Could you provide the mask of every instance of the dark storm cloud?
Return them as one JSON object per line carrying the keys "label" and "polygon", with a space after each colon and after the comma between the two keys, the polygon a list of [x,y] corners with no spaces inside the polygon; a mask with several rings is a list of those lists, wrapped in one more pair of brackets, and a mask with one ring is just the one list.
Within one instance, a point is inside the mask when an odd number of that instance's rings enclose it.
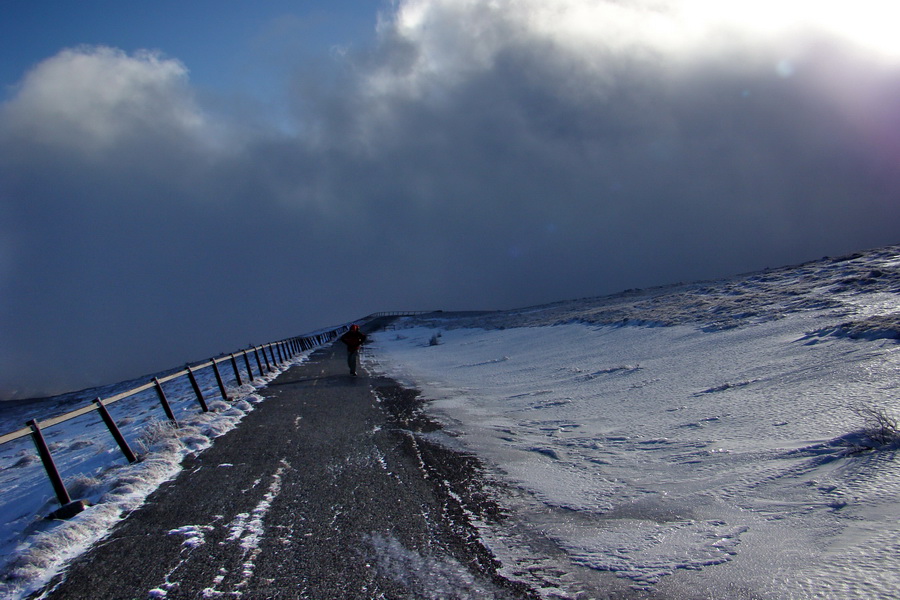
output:
{"label": "dark storm cloud", "polygon": [[[369,100],[342,113],[355,116],[359,129],[335,139],[348,148],[360,137],[373,154],[370,160],[347,169],[365,178],[367,165],[379,170],[362,189],[381,190],[385,198],[369,206],[382,208],[391,203],[407,215],[417,215],[414,227],[431,226],[436,256],[464,257],[458,264],[479,266],[457,277],[502,305],[632,285],[721,274],[871,243],[889,241],[895,234],[890,218],[875,226],[870,210],[885,207],[898,182],[891,173],[871,170],[881,158],[842,112],[818,79],[842,49],[821,44],[807,75],[781,76],[776,69],[780,55],[757,50],[744,65],[715,56],[695,58],[689,65],[672,63],[655,54],[646,59],[606,52],[593,65],[533,38],[515,40],[495,52],[488,67],[445,80],[415,73],[423,60],[409,40],[401,39],[385,50],[376,78],[392,79],[388,97],[348,94]],[[390,218],[381,227],[391,229]]]}
{"label": "dark storm cloud", "polygon": [[[625,3],[615,5],[621,28],[568,14],[603,3],[475,3],[434,0],[404,3],[382,22],[377,46],[335,54],[332,64],[299,66],[290,93],[293,121],[264,125],[265,118],[241,119],[204,109],[193,95],[185,66],[171,59],[92,48],[69,50],[40,64],[25,78],[0,115],[0,286],[0,381],[7,394],[25,394],[110,381],[354,318],[373,310],[511,307],[778,265],[897,241],[900,143],[879,124],[900,122],[894,98],[900,78],[895,62],[877,60],[830,37],[809,33],[803,42],[756,44],[751,36],[700,48],[640,37]],[[559,27],[539,12],[558,4]]]}

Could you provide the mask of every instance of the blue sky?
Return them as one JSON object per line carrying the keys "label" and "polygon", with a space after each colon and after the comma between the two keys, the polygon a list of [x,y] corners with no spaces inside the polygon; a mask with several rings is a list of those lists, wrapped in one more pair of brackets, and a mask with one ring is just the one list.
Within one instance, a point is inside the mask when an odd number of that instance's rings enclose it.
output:
{"label": "blue sky", "polygon": [[391,2],[28,2],[0,0],[0,81],[6,88],[0,104],[0,398],[25,397],[115,381],[386,310],[511,308],[675,282],[714,278],[900,242],[900,45],[894,28],[900,9],[879,0],[757,0],[395,0]]}
{"label": "blue sky", "polygon": [[305,55],[326,55],[332,47],[368,43],[374,38],[376,16],[383,3],[379,0],[286,1],[200,0],[188,2],[165,0],[122,2],[113,0],[79,2],[57,1],[2,0],[0,26],[0,78],[4,86],[14,85],[35,64],[54,55],[63,48],[84,45],[101,45],[115,47],[130,53],[142,49],[158,50],[185,63],[189,67],[193,84],[226,92],[269,95],[274,92],[266,86],[277,86],[279,73],[287,60],[299,60]]}

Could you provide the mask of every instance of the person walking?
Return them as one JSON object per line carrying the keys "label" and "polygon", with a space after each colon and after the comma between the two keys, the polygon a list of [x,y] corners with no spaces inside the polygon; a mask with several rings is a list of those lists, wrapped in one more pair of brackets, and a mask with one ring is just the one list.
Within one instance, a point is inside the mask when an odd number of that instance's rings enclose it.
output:
{"label": "person walking", "polygon": [[353,324],[348,331],[343,334],[339,339],[347,346],[348,356],[348,364],[351,376],[357,376],[357,370],[359,362],[359,352],[361,345],[367,341],[367,335],[361,332],[360,328],[357,324]]}

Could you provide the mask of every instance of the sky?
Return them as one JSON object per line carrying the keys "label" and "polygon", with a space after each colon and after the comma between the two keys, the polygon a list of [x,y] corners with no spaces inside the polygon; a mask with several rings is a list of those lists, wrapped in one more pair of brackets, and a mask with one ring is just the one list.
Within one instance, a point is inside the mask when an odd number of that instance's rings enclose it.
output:
{"label": "sky", "polygon": [[900,12],[888,2],[678,0],[427,0],[295,2],[66,2],[0,0],[0,399],[43,395],[117,381],[388,310],[511,308],[680,281],[714,278],[900,242],[900,43],[891,30]]}

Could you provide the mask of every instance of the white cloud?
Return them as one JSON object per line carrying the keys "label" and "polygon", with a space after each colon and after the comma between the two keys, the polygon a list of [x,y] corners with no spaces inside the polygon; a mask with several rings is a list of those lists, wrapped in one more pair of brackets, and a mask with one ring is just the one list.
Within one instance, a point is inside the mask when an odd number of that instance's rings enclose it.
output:
{"label": "white cloud", "polygon": [[880,0],[862,0],[852,3],[830,0],[758,0],[754,2],[725,0],[407,0],[398,3],[395,12],[379,24],[383,39],[400,40],[413,49],[406,67],[398,70],[396,63],[372,73],[369,84],[373,94],[404,92],[413,96],[425,94],[434,84],[448,85],[474,72],[490,69],[501,54],[518,46],[538,46],[551,53],[561,53],[594,74],[604,71],[612,55],[631,54],[674,65],[722,53],[746,58],[771,53],[773,44],[786,49],[805,46],[809,37],[824,36],[856,46],[892,62],[900,61],[900,39],[893,24],[900,20],[900,7]]}
{"label": "white cloud", "polygon": [[140,52],[130,56],[119,50],[106,47],[81,47],[64,50],[34,67],[23,80],[15,97],[2,108],[3,123],[11,134],[47,145],[89,151],[109,149],[124,138],[137,134],[154,134],[195,135],[204,129],[205,119],[193,101],[188,83],[186,67],[178,61],[150,52]]}

